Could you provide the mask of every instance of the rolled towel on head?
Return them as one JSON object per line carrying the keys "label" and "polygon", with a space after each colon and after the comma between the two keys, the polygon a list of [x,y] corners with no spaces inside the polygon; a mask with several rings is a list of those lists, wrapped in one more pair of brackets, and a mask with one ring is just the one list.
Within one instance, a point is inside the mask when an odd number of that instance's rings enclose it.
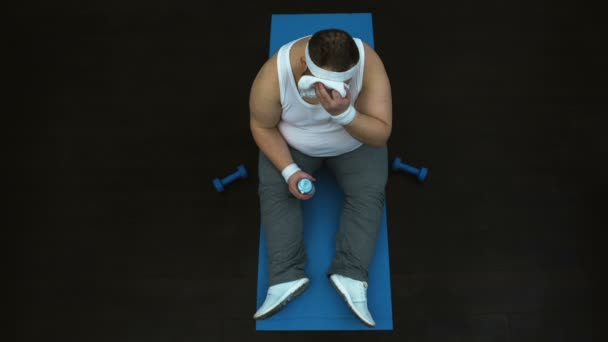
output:
{"label": "rolled towel on head", "polygon": [[323,79],[313,76],[304,75],[306,76],[302,76],[298,83],[298,85],[300,96],[304,97],[317,98],[315,91],[314,84],[318,82],[322,83],[330,92],[333,89],[339,92],[342,97],[346,97],[346,89],[348,89],[348,84],[342,82]]}

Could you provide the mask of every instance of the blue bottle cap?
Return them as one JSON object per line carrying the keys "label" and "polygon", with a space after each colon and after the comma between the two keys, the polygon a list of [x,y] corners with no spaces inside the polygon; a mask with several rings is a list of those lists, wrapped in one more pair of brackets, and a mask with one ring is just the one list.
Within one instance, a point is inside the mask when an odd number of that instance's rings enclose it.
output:
{"label": "blue bottle cap", "polygon": [[314,187],[312,183],[309,179],[304,178],[299,181],[297,185],[300,192],[300,193],[305,194],[312,192]]}

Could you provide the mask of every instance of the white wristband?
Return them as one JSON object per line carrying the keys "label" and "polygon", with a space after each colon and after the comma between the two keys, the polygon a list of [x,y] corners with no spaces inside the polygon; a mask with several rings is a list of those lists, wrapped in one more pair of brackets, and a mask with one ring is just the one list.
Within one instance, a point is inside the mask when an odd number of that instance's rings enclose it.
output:
{"label": "white wristband", "polygon": [[289,165],[282,170],[281,173],[287,184],[289,179],[295,172],[302,170],[298,167],[298,165],[297,164],[293,163]]}
{"label": "white wristband", "polygon": [[333,122],[337,123],[341,125],[346,125],[352,122],[354,119],[357,113],[356,109],[351,105],[350,105],[346,111],[344,113],[334,116],[331,117]]}

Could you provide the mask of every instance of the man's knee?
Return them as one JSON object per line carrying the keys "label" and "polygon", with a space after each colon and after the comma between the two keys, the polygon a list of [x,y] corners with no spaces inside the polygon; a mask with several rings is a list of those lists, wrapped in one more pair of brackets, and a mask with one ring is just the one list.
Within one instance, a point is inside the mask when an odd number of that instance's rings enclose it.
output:
{"label": "man's knee", "polygon": [[362,213],[369,212],[370,210],[375,211],[384,207],[385,201],[385,187],[381,184],[373,184],[375,185],[362,186],[345,193],[345,204]]}

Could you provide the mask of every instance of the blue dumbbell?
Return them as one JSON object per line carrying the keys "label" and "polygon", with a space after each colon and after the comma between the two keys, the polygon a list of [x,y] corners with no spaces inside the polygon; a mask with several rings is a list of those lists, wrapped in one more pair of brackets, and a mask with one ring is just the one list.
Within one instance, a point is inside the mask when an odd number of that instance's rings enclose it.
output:
{"label": "blue dumbbell", "polygon": [[248,174],[246,170],[244,165],[240,165],[237,167],[237,171],[221,179],[220,178],[216,178],[213,180],[213,184],[218,192],[223,192],[226,185],[238,179],[243,178],[243,179],[248,177]]}
{"label": "blue dumbbell", "polygon": [[419,169],[404,163],[403,163],[399,157],[396,157],[393,162],[392,165],[392,169],[395,170],[402,170],[407,172],[416,176],[419,182],[424,182],[425,179],[428,173],[428,169],[424,167],[423,167]]}

